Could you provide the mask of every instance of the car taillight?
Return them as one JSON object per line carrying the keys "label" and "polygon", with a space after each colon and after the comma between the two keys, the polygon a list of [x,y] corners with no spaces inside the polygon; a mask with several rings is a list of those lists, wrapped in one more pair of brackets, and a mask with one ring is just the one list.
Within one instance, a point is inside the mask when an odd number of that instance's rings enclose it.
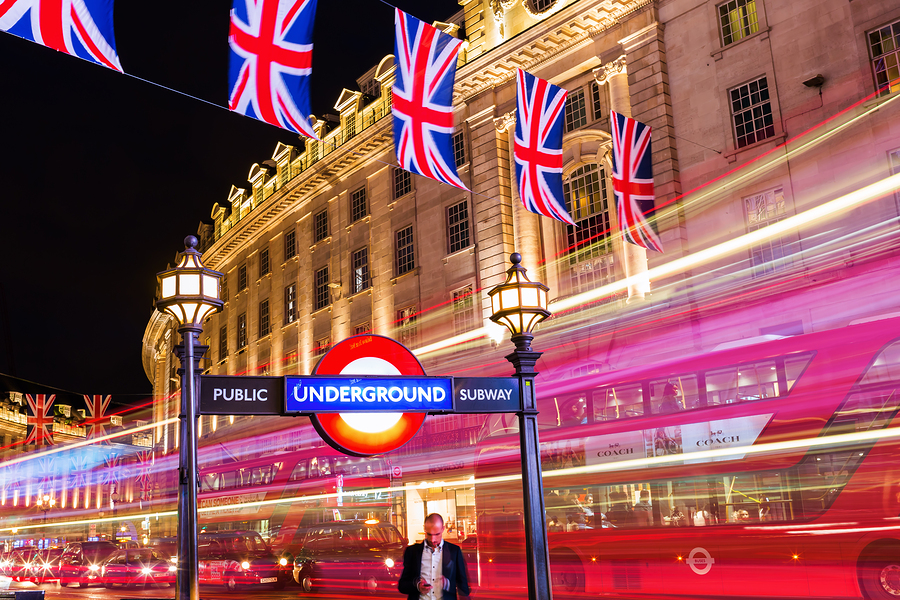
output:
{"label": "car taillight", "polygon": [[241,567],[246,570],[247,569],[249,569],[250,565],[250,563],[246,561],[244,561],[241,563]]}
{"label": "car taillight", "polygon": [[286,566],[288,563],[287,559],[285,558],[281,558],[279,562],[281,566]]}

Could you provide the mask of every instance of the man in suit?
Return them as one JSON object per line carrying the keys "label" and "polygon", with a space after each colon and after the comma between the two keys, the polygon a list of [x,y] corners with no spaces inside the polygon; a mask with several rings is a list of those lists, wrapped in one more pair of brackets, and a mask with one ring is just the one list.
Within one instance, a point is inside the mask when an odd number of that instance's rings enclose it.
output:
{"label": "man in suit", "polygon": [[407,595],[408,600],[457,600],[458,593],[468,597],[470,592],[465,561],[460,547],[442,539],[444,528],[443,518],[438,513],[432,513],[426,517],[424,525],[425,535],[425,542],[406,547],[403,559],[403,568],[398,584],[398,592]]}

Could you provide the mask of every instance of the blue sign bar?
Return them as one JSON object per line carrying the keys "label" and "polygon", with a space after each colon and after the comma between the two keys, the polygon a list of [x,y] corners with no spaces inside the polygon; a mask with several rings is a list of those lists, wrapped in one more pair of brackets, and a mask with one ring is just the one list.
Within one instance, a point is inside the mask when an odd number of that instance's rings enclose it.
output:
{"label": "blue sign bar", "polygon": [[453,412],[453,380],[449,377],[408,377],[346,376],[286,376],[285,412],[289,414],[333,412]]}

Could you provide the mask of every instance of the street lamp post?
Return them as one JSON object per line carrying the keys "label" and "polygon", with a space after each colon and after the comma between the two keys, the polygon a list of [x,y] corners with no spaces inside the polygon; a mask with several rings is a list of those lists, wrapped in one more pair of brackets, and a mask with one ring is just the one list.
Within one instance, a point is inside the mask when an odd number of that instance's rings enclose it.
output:
{"label": "street lamp post", "polygon": [[543,490],[536,399],[534,388],[535,365],[542,353],[533,351],[531,347],[533,328],[551,314],[548,309],[547,285],[529,280],[521,264],[522,256],[514,252],[510,257],[512,265],[508,271],[506,281],[489,291],[492,308],[491,320],[509,328],[516,350],[505,357],[515,368],[515,374],[520,384],[520,404],[518,413],[525,519],[525,532],[528,593],[529,600],[552,600],[547,531]]}
{"label": "street lamp post", "polygon": [[55,506],[55,499],[51,498],[50,494],[44,494],[38,498],[37,503],[38,508],[43,512],[43,523],[46,524],[47,516],[48,512]]}
{"label": "street lamp post", "polygon": [[199,588],[197,504],[198,483],[196,428],[197,412],[197,396],[196,392],[197,374],[195,344],[206,318],[222,308],[223,302],[220,296],[220,280],[223,274],[204,267],[200,260],[201,254],[196,248],[198,241],[193,235],[185,238],[185,249],[178,257],[178,264],[173,268],[157,274],[159,290],[156,308],[173,316],[179,324],[178,332],[182,335],[183,345],[175,350],[181,360],[181,391],[178,510],[176,600],[199,600]]}

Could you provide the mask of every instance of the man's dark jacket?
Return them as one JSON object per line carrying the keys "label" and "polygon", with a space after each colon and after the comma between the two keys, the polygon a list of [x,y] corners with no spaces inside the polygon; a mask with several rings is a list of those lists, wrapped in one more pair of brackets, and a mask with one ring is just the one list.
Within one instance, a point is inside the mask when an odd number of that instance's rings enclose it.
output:
{"label": "man's dark jacket", "polygon": [[[449,589],[443,591],[443,598],[447,600],[456,599],[458,593],[467,596],[470,592],[465,561],[460,547],[444,540],[442,551],[442,575],[449,583]],[[403,569],[398,584],[398,592],[408,595],[408,600],[418,600],[420,595],[417,585],[420,574],[424,543],[420,542],[406,548],[403,558]]]}

